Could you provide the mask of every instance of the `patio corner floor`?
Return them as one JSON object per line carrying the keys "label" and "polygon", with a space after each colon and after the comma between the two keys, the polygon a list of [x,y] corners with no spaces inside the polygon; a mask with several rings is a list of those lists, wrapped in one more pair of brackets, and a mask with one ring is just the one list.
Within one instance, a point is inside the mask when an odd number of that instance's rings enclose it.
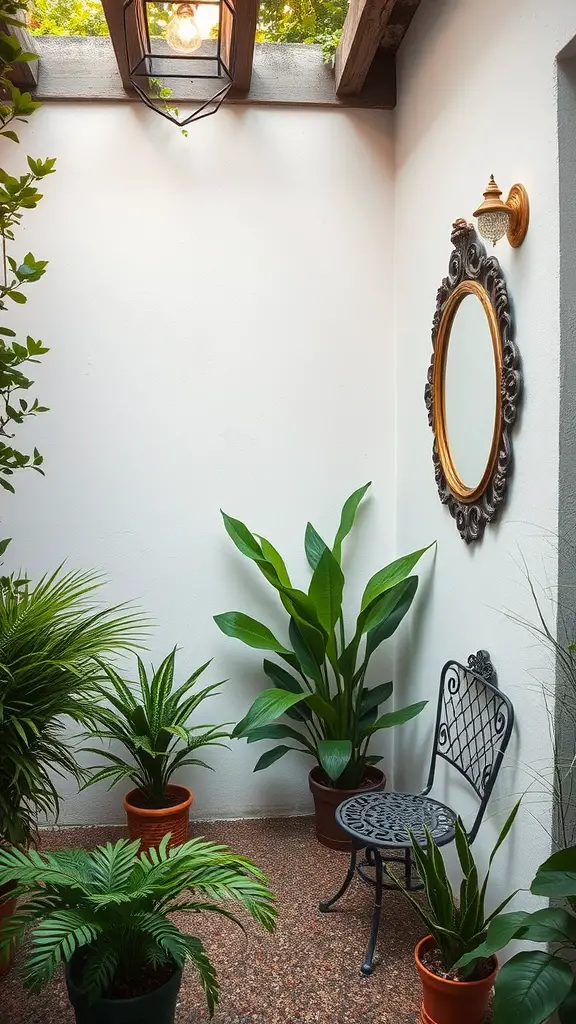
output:
{"label": "patio corner floor", "polygon": [[[357,880],[332,914],[318,913],[318,901],[332,894],[342,881],[348,861],[346,855],[326,850],[316,843],[312,818],[284,818],[192,823],[192,834],[223,842],[251,858],[268,874],[279,899],[280,916],[276,936],[270,936],[250,921],[246,938],[238,927],[214,915],[185,915],[188,929],[202,938],[217,968],[221,986],[221,997],[214,1024],[415,1024],[419,1007],[419,982],[413,960],[413,949],[424,927],[399,893],[385,892],[375,974],[370,978],[361,977],[360,969],[371,918],[372,890]],[[62,977],[36,995],[23,992],[19,975],[20,953],[10,974],[0,984],[0,1021],[4,1024],[71,1024],[74,1020]],[[88,847],[126,834],[121,827],[59,829],[41,833],[44,850],[81,845]],[[192,968],[185,972],[176,1018],[177,1024],[192,1024],[208,1020],[202,993]]]}

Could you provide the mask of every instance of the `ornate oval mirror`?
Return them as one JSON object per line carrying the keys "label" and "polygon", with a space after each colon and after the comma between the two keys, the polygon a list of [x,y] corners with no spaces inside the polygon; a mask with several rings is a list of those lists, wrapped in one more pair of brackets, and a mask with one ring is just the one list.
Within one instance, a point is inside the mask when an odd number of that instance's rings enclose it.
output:
{"label": "ornate oval mirror", "polygon": [[450,258],[449,273],[439,289],[432,331],[433,350],[425,396],[430,421],[434,434],[433,458],[440,499],[449,509],[464,540],[468,543],[481,537],[486,523],[493,520],[504,499],[511,462],[510,430],[515,420],[521,385],[518,352],[511,338],[512,322],[506,286],[499,263],[494,257],[488,257],[472,226],[457,220],[451,238],[455,247]]}

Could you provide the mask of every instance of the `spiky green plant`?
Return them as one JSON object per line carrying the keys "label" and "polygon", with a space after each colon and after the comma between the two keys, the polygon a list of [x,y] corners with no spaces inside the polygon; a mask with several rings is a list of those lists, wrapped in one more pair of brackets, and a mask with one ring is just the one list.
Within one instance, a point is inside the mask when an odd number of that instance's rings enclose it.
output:
{"label": "spiky green plant", "polygon": [[142,660],[138,658],[139,683],[126,682],[112,666],[102,665],[111,687],[101,686],[102,697],[109,700],[112,707],[100,706],[95,715],[97,726],[90,734],[97,738],[121,742],[132,760],[126,761],[111,750],[88,747],[86,751],[105,758],[109,763],[84,784],[84,788],[104,780],[110,780],[110,787],[128,777],[141,792],[150,808],[166,807],[166,788],[175,770],[192,765],[213,769],[206,762],[190,755],[201,748],[211,746],[227,746],[219,741],[230,736],[224,725],[189,724],[189,718],[204,700],[219,690],[221,682],[211,684],[198,691],[193,690],[195,683],[211,662],[206,662],[175,689],[174,682],[176,648],[149,677]]}
{"label": "spiky green plant", "polygon": [[[396,882],[399,888],[421,918],[436,944],[445,970],[451,972],[468,952],[484,940],[490,923],[508,904],[516,893],[507,897],[493,913],[487,915],[485,906],[490,873],[495,855],[510,831],[520,806],[519,800],[505,822],[489,857],[488,869],[481,885],[468,837],[460,817],[455,824],[455,844],[462,874],[459,899],[455,898],[448,876],[441,851],[427,828],[424,828],[425,847],[421,845],[416,836],[410,832],[414,860],[426,892],[428,908],[423,907],[402,885],[388,866],[384,869]],[[473,977],[478,958],[471,958],[461,972],[463,980]]]}
{"label": "spiky green plant", "polygon": [[179,969],[189,960],[197,967],[211,1016],[218,1001],[218,986],[215,971],[199,938],[184,933],[166,916],[173,912],[216,912],[242,926],[241,922],[220,901],[233,901],[244,907],[255,921],[272,931],[276,916],[275,899],[262,872],[249,859],[236,855],[226,847],[197,838],[169,851],[167,835],[158,848],[139,854],[139,841],[120,840],[88,851],[80,849],[42,854],[35,851],[0,850],[0,885],[9,881],[17,885],[11,896],[17,895],[22,901],[1,932],[0,952],[31,929],[31,947],[23,966],[25,988],[37,989],[49,981],[62,963],[71,964],[73,980],[91,1002],[103,996],[113,998],[117,986],[136,986],[144,968],[152,971],[167,964]]}
{"label": "spiky green plant", "polygon": [[104,608],[93,599],[104,583],[96,572],[64,571],[60,568],[35,584],[16,576],[4,577],[0,583],[0,841],[24,845],[33,840],[39,813],[58,815],[60,799],[52,776],[69,774],[80,783],[86,778],[70,747],[65,718],[87,727],[92,722],[99,695],[98,683],[103,679],[102,659],[125,649],[133,649],[143,636],[144,620],[124,605]]}

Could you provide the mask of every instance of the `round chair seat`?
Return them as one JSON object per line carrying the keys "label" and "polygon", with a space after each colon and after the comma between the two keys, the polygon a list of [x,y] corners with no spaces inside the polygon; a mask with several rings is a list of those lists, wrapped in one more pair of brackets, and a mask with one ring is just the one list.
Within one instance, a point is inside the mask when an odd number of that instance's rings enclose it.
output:
{"label": "round chair seat", "polygon": [[426,839],[424,828],[426,827],[439,847],[454,840],[456,815],[448,806],[425,796],[392,792],[359,794],[346,800],[337,809],[336,817],[339,825],[360,847],[407,847],[411,845],[409,829],[420,845],[425,845]]}

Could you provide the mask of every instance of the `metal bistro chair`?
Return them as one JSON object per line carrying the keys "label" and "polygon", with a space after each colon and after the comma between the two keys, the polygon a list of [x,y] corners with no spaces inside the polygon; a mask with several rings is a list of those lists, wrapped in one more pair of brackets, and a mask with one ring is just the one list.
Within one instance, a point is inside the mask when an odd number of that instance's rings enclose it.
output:
{"label": "metal bistro chair", "polygon": [[[423,887],[414,881],[409,828],[419,842],[425,843],[424,825],[428,828],[439,847],[454,841],[454,826],[457,813],[446,805],[428,797],[434,782],[437,758],[442,758],[461,773],[480,798],[480,806],[469,835],[470,843],[476,838],[513,729],[514,711],[510,700],[498,689],[495,672],[487,652],[482,650],[469,657],[467,666],[451,660],[442,669],[433,749],[427,785],[421,794],[386,792],[352,796],[339,806],[336,817],[341,828],[352,838],[353,846],[348,872],[342,886],[334,896],[318,905],[321,912],[328,912],[348,889],[356,873],[376,890],[370,938],[361,972],[367,976],[371,974],[380,920],[383,889],[387,887],[383,881],[383,862],[400,862],[404,865],[405,885],[411,890]],[[402,856],[382,855],[381,850],[403,849]],[[375,869],[375,881],[362,870],[366,865]],[[358,850],[366,850],[366,860],[357,865]]]}

